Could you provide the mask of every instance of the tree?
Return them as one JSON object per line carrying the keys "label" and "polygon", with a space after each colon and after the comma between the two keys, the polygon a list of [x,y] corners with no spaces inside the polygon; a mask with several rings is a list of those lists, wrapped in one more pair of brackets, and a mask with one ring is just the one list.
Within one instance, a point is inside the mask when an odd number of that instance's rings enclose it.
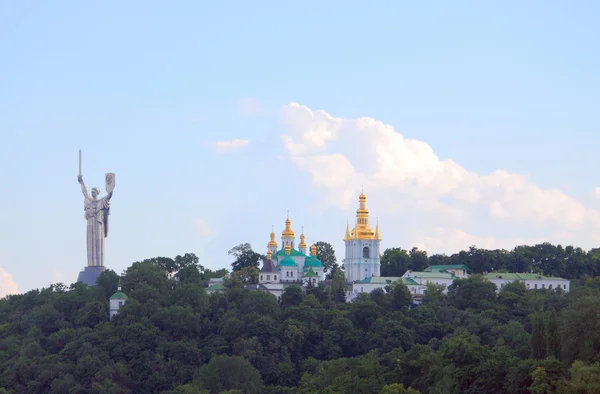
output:
{"label": "tree", "polygon": [[263,389],[263,385],[260,374],[250,362],[241,357],[235,356],[216,356],[211,359],[209,363],[201,367],[198,371],[194,380],[199,386],[209,390],[212,393],[219,393],[231,390],[240,390],[245,393],[250,394],[260,394]]}
{"label": "tree", "polygon": [[547,355],[546,328],[544,316],[542,312],[539,312],[533,315],[532,328],[532,336],[531,340],[532,350],[532,354],[533,358],[540,360],[545,359]]}
{"label": "tree", "polygon": [[419,250],[417,247],[413,247],[409,253],[410,259],[410,269],[414,271],[423,271],[429,264],[427,254],[427,252]]}
{"label": "tree", "polygon": [[389,286],[388,292],[390,296],[391,300],[392,309],[396,310],[400,310],[410,306],[412,302],[412,297],[410,291],[407,286],[400,281],[396,281]]}
{"label": "tree", "polygon": [[343,271],[338,267],[334,270],[332,283],[331,287],[333,300],[337,302],[346,302],[346,291],[345,276]]}
{"label": "tree", "polygon": [[231,276],[231,280],[234,285],[243,285],[254,284],[258,283],[259,270],[255,267],[249,266],[234,271]]}
{"label": "tree", "polygon": [[332,274],[333,270],[338,266],[334,250],[331,244],[323,241],[320,241],[315,244],[316,248],[316,254],[317,258],[321,261],[324,267],[324,272]]}
{"label": "tree", "polygon": [[258,268],[261,260],[267,259],[266,257],[254,251],[249,243],[243,243],[229,250],[228,254],[234,256],[235,260],[232,264],[233,271],[237,271],[247,267],[251,267]]}
{"label": "tree", "polygon": [[560,335],[558,330],[558,326],[557,317],[555,309],[552,309],[550,313],[547,330],[547,344],[548,350],[547,352],[548,356],[553,356],[560,360],[561,357],[561,342]]}
{"label": "tree", "polygon": [[380,260],[381,266],[380,270],[381,276],[393,276],[397,277],[401,276],[409,269],[411,262],[410,256],[406,250],[399,248],[388,248],[383,253]]}

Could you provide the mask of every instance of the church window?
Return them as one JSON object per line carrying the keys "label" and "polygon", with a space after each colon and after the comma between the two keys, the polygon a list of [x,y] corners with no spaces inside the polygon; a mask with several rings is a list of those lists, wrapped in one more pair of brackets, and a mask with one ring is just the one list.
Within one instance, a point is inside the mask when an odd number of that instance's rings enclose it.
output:
{"label": "church window", "polygon": [[119,308],[123,306],[123,302],[121,301],[119,301],[119,305],[118,303]]}
{"label": "church window", "polygon": [[542,289],[545,289],[545,284],[542,284]]}
{"label": "church window", "polygon": [[365,246],[363,249],[363,258],[370,258],[370,252],[369,247]]}
{"label": "church window", "polygon": [[538,288],[538,284],[535,284],[534,288],[535,287],[536,290]]}
{"label": "church window", "polygon": [[274,280],[277,280],[277,275],[274,275]]}
{"label": "church window", "polygon": [[563,288],[566,289],[566,284],[563,284]]}
{"label": "church window", "polygon": [[291,271],[290,274],[291,277],[293,277],[293,271]]}
{"label": "church window", "polygon": [[286,277],[289,277],[289,272],[286,271]]}
{"label": "church window", "polygon": [[263,275],[261,275],[260,278],[261,282],[263,279]]}
{"label": "church window", "polygon": [[270,275],[267,275],[267,279],[269,282],[270,278]]}
{"label": "church window", "polygon": [[553,285],[551,283],[549,286],[549,289],[552,289]]}

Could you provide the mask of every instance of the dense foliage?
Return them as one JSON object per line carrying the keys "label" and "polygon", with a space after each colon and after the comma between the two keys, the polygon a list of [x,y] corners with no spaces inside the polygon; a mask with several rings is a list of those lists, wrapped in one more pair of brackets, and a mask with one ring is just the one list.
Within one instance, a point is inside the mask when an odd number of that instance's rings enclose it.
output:
{"label": "dense foliage", "polygon": [[426,252],[413,247],[410,251],[399,248],[390,248],[385,250],[381,257],[381,276],[401,276],[408,270],[419,271],[430,265],[463,264],[469,267],[470,273],[482,273],[495,271],[518,272],[534,272],[546,275],[572,279],[576,279],[584,277],[594,277],[600,275],[600,249],[593,249],[587,252],[580,248],[572,246],[564,247],[547,243],[532,246],[520,245],[509,251],[503,249],[491,250],[483,249],[472,246],[467,250],[449,256],[441,254],[436,254],[428,256]]}
{"label": "dense foliage", "polygon": [[[0,300],[0,393],[429,393],[600,393],[600,278],[583,279],[596,252],[588,252],[581,259],[569,258],[561,260],[566,273],[584,268],[569,294],[548,290],[528,290],[520,282],[507,285],[497,294],[495,286],[478,275],[456,281],[445,296],[439,286],[429,286],[422,305],[414,307],[408,289],[400,284],[359,296],[353,303],[345,303],[342,270],[334,270],[331,287],[315,286],[304,292],[297,286],[287,287],[280,301],[266,292],[243,289],[244,282],[236,277],[226,281],[226,290],[208,295],[205,289],[208,278],[223,275],[200,267],[195,255],[151,259],[135,263],[120,277],[110,270],[103,273],[94,289],[79,283],[67,287],[59,284]],[[108,299],[120,282],[129,299],[114,319],[108,321]],[[528,255],[538,266],[553,266],[544,255]],[[409,256],[424,252],[414,250]]]}

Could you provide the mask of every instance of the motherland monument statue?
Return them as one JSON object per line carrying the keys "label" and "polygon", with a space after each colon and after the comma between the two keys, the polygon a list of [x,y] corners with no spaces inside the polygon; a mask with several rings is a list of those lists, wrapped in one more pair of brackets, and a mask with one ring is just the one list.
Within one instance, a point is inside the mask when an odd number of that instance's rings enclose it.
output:
{"label": "motherland monument statue", "polygon": [[108,234],[109,227],[110,201],[112,197],[115,184],[115,173],[105,173],[105,186],[107,195],[99,199],[100,190],[96,187],[92,188],[90,197],[82,176],[82,158],[80,149],[79,154],[79,174],[77,178],[84,196],[84,216],[87,222],[86,231],[87,253],[87,266],[79,273],[78,282],[82,282],[89,286],[94,286],[98,277],[104,270],[104,241]]}

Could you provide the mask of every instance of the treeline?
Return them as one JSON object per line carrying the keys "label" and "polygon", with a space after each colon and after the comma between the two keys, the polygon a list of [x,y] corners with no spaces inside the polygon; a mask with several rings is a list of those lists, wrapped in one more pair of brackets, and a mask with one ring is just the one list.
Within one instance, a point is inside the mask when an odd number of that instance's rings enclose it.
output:
{"label": "treeline", "polygon": [[407,250],[400,248],[390,248],[385,250],[381,257],[381,276],[402,276],[407,270],[420,271],[431,265],[456,264],[463,264],[467,266],[471,273],[479,274],[493,271],[516,272],[533,272],[545,275],[573,279],[593,277],[600,275],[600,249],[596,248],[586,251],[579,247],[555,245],[548,243],[543,243],[532,246],[518,246],[511,250],[498,249],[492,250],[478,248],[474,246],[449,256],[442,254],[435,254],[428,256],[427,252],[414,248]]}
{"label": "treeline", "polygon": [[[0,393],[290,393],[542,393],[600,393],[600,278],[589,279],[567,294],[554,290],[527,290],[520,282],[504,286],[498,294],[494,285],[477,275],[455,281],[446,295],[434,284],[427,289],[422,305],[413,308],[410,292],[402,283],[361,295],[353,303],[345,303],[343,271],[335,269],[331,287],[311,287],[305,292],[297,286],[287,287],[280,302],[268,292],[244,289],[246,281],[251,280],[239,269],[225,282],[226,290],[208,295],[205,287],[209,277],[222,274],[203,269],[193,254],[171,258],[156,258],[134,263],[120,276],[111,271],[104,272],[93,289],[79,283],[67,287],[59,284],[0,300]],[[108,299],[120,282],[129,299],[114,319],[108,321]]]}

